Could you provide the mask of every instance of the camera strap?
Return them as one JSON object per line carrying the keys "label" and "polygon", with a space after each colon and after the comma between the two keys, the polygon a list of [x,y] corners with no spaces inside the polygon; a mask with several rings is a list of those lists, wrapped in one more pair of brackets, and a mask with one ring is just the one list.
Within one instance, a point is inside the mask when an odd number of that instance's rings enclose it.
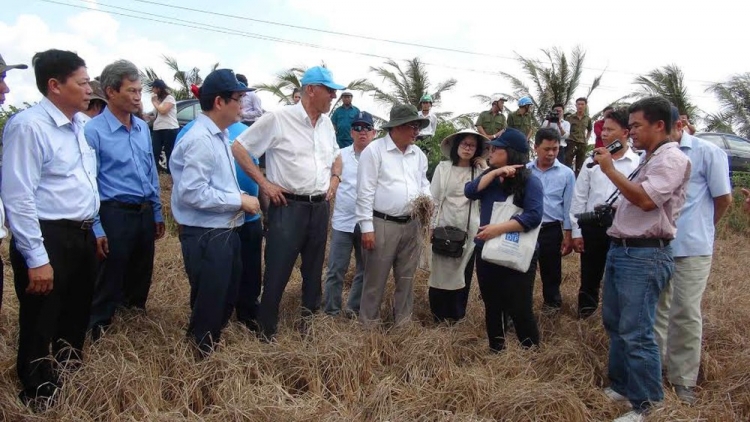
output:
{"label": "camera strap", "polygon": [[[649,162],[659,148],[671,141],[668,139],[659,143],[651,154],[626,178],[631,182],[637,175]],[[619,197],[620,193],[620,189],[616,189],[605,202],[606,205],[611,206],[614,204]]]}

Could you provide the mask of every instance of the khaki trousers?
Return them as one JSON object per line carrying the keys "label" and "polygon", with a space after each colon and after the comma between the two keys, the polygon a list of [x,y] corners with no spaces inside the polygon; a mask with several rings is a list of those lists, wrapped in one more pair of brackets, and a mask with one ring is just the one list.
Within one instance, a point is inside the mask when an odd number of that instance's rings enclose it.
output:
{"label": "khaki trousers", "polygon": [[674,274],[668,285],[661,293],[655,323],[655,334],[662,358],[663,367],[667,368],[668,380],[674,385],[693,387],[697,384],[701,353],[702,327],[701,299],[707,284],[711,266],[712,255],[690,257],[676,257]]}
{"label": "khaki trousers", "polygon": [[362,250],[364,265],[364,277],[360,308],[360,320],[365,326],[377,324],[380,320],[380,311],[388,277],[392,267],[395,284],[394,303],[395,324],[399,325],[410,321],[413,307],[413,278],[418,265],[422,248],[418,222],[414,220],[403,224],[374,217],[375,248],[371,250]]}

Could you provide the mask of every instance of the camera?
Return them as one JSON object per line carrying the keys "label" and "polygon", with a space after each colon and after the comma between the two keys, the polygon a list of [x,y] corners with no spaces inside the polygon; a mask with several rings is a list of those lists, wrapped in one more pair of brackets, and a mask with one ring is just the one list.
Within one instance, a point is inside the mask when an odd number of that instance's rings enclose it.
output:
{"label": "camera", "polygon": [[609,228],[613,222],[615,210],[609,203],[599,205],[595,206],[594,210],[590,212],[585,212],[574,215],[577,219],[579,227],[587,226],[592,227]]}
{"label": "camera", "polygon": [[556,123],[560,122],[560,116],[558,110],[553,109],[549,111],[548,112],[545,119],[551,123]]}
{"label": "camera", "polygon": [[[624,148],[624,146],[620,140],[616,138],[616,140],[607,146],[606,147],[610,154],[614,154],[618,152]],[[591,162],[586,165],[587,168],[591,168],[599,164],[595,163],[596,162]],[[596,152],[595,152],[591,154],[592,159],[596,154]]]}

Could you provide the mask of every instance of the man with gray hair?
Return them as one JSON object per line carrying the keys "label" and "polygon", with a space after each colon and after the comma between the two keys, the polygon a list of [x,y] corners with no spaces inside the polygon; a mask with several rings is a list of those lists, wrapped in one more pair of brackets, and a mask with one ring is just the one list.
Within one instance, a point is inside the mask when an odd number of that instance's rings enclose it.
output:
{"label": "man with gray hair", "polygon": [[110,324],[117,307],[121,307],[144,310],[152,278],[155,240],[163,237],[165,230],[161,209],[159,180],[155,163],[151,154],[151,138],[146,122],[135,116],[141,106],[142,85],[137,67],[129,61],[119,60],[104,68],[100,78],[102,90],[108,103],[103,112],[91,120],[85,127],[84,132],[88,143],[96,154],[98,165],[97,179],[100,189],[101,209],[93,227],[97,240],[97,255],[102,262],[91,309],[90,324],[92,339],[96,341]]}

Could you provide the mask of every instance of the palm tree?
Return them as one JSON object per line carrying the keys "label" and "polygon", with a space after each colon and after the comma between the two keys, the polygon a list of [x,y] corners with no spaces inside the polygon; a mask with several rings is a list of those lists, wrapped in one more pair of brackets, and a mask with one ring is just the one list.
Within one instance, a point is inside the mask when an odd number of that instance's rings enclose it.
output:
{"label": "palm tree", "polygon": [[641,86],[640,90],[636,93],[636,97],[661,96],[665,98],[678,108],[681,114],[685,114],[692,120],[698,117],[698,108],[690,99],[684,81],[684,75],[681,69],[676,65],[672,64],[659,68],[653,70],[645,75],[639,76],[635,79],[634,83]]}
{"label": "palm tree", "polygon": [[[534,104],[537,124],[542,121],[554,104],[562,103],[566,109],[575,98],[581,83],[581,79],[586,53],[581,47],[575,47],[570,54],[570,58],[556,46],[552,50],[542,49],[546,60],[532,59],[517,55],[517,59],[521,66],[525,75],[531,82],[531,88],[520,78],[501,71],[501,75],[510,82],[513,92],[509,94],[504,94],[508,99],[517,100],[525,96],[529,97]],[[584,98],[589,98],[595,89],[599,86],[603,73],[594,78]]]}
{"label": "palm tree", "polygon": [[[277,97],[279,103],[288,105],[292,103],[292,93],[295,88],[301,88],[301,79],[307,68],[302,66],[280,71],[276,74],[274,82],[257,84],[253,87],[258,91],[268,92]],[[356,79],[346,84],[346,90],[367,92],[370,88],[370,83],[365,79]],[[341,100],[340,96],[337,102],[331,107],[331,113],[336,108]],[[321,66],[326,67],[324,61]]]}
{"label": "palm tree", "polygon": [[[193,84],[197,85],[201,85],[203,81],[201,77],[199,68],[195,67],[188,71],[181,70],[178,64],[174,58],[166,56],[162,56],[168,67],[174,71],[173,81],[177,82],[178,88],[172,87],[172,94],[176,100],[182,100],[191,98],[190,86]],[[161,79],[152,68],[148,67],[141,72],[142,81],[148,86],[154,79]],[[218,68],[219,63],[215,63],[210,70],[213,71]]]}
{"label": "palm tree", "polygon": [[386,61],[385,66],[373,67],[369,69],[386,82],[387,86],[383,88],[375,86],[371,84],[367,85],[368,90],[373,92],[375,101],[388,107],[398,103],[411,104],[419,108],[421,98],[426,94],[431,95],[434,103],[440,103],[441,94],[454,88],[457,83],[456,79],[452,78],[437,84],[433,91],[431,87],[426,67],[419,58],[415,58],[406,61],[406,67],[402,69],[400,65],[393,60]]}
{"label": "palm tree", "polygon": [[[740,135],[746,138],[750,138],[750,72],[742,74],[734,75],[729,80],[724,83],[717,83],[710,85],[707,91],[714,94],[721,107],[721,111],[716,115],[709,115],[706,121],[709,125],[714,124],[714,129],[717,130],[735,129],[732,132]],[[724,121],[724,126],[719,124]]]}

